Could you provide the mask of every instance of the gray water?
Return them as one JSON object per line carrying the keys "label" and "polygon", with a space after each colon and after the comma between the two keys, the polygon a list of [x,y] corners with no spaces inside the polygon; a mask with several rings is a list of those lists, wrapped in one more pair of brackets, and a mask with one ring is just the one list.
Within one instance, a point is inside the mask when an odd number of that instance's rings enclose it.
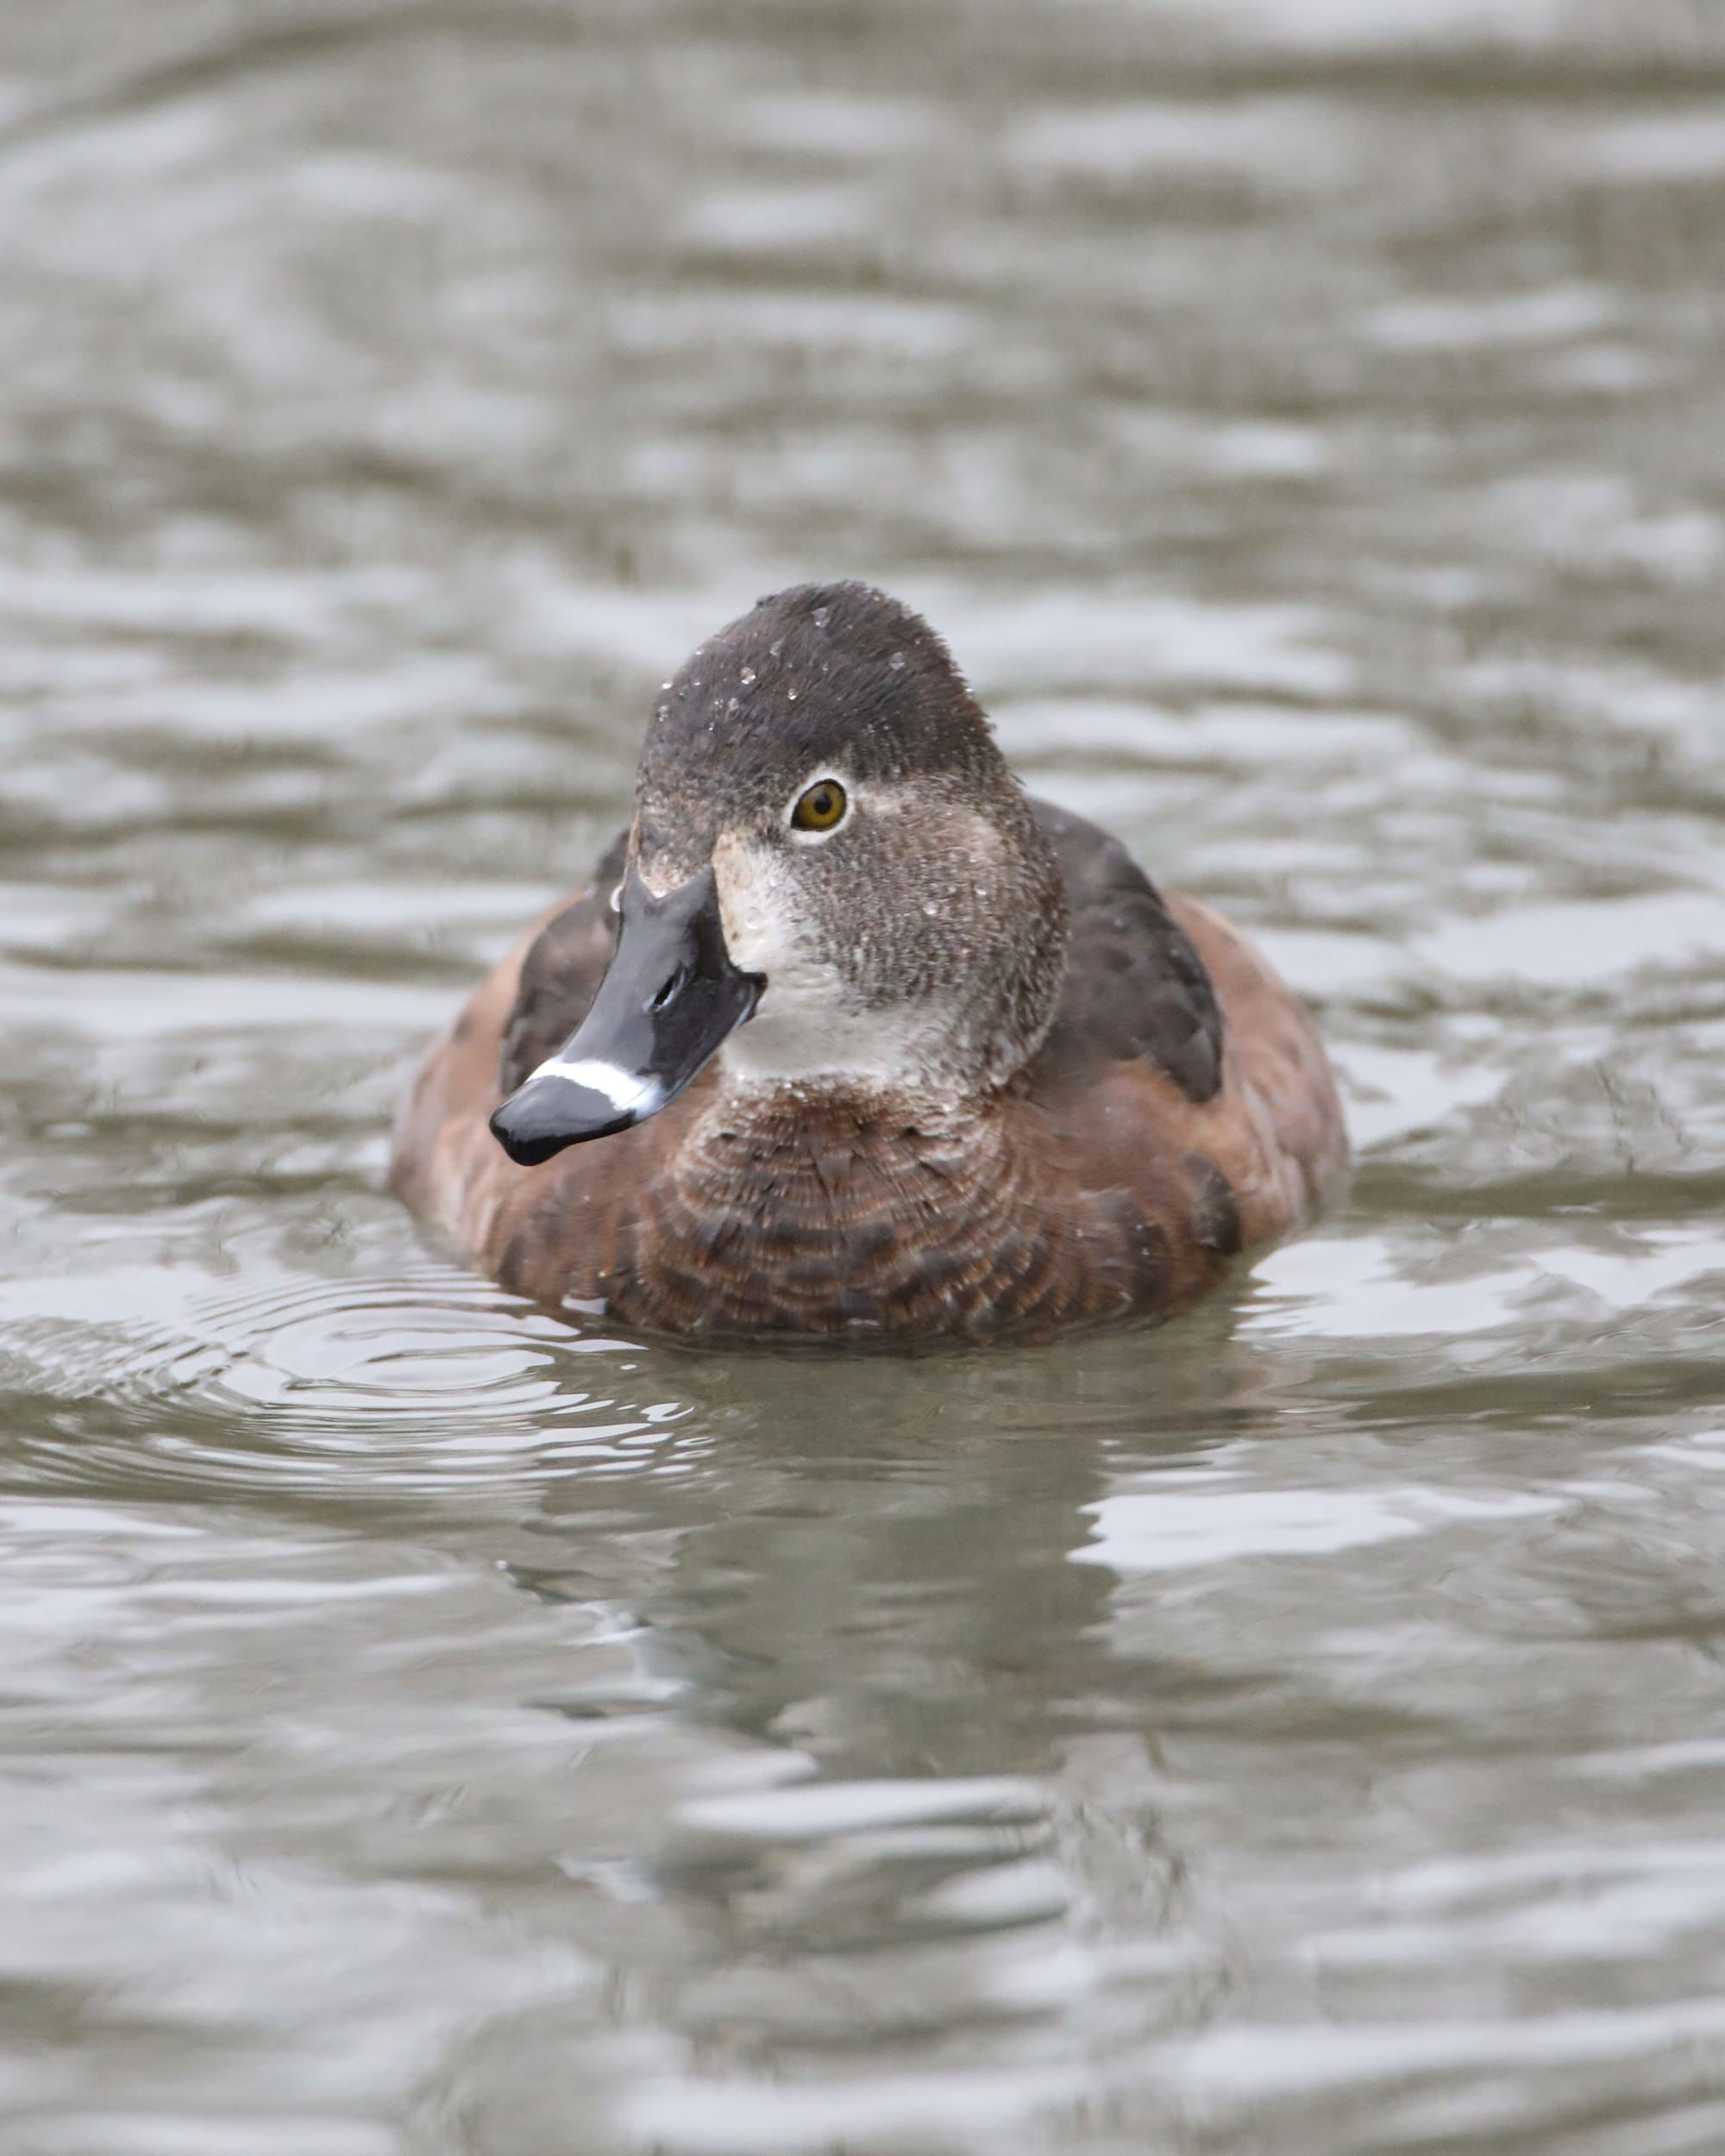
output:
{"label": "gray water", "polygon": [[[721,0],[3,2],[0,17],[0,2156],[1013,2156],[1708,2155],[1725,2146],[1725,868],[1720,586],[1725,559],[1725,12],[1712,0]],[[778,582],[839,573],[884,581],[944,629],[1038,790],[1113,824],[1154,871],[1245,922],[1316,1008],[1346,1085],[1359,1168],[1347,1207],[1165,1331],[1022,1353],[857,1363],[691,1355],[559,1327],[439,1257],[380,1188],[392,1104],[469,982],[617,827],[650,692],[698,638]]]}

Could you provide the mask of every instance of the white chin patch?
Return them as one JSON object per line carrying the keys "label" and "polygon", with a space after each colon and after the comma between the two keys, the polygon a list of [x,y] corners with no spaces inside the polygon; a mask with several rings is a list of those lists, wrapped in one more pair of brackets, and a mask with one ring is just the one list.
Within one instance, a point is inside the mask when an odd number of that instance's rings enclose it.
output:
{"label": "white chin patch", "polygon": [[652,1112],[664,1102],[665,1088],[657,1078],[639,1076],[599,1059],[585,1058],[572,1062],[553,1057],[542,1063],[530,1075],[558,1077],[599,1094],[609,1100],[618,1112],[643,1117]]}
{"label": "white chin patch", "polygon": [[932,1051],[928,1014],[919,1006],[893,1013],[848,1009],[837,983],[823,977],[813,986],[769,981],[754,1018],[726,1040],[720,1054],[728,1074],[745,1082],[763,1083],[831,1079],[890,1085],[925,1073]]}
{"label": "white chin patch", "polygon": [[936,1065],[944,1030],[942,1013],[919,1003],[885,1012],[860,1007],[833,963],[810,954],[819,948],[819,934],[799,916],[797,878],[780,859],[731,834],[715,847],[714,863],[726,947],[732,962],[746,972],[765,975],[767,984],[752,1018],[726,1038],[718,1054],[728,1078],[751,1086],[831,1079],[888,1086],[925,1078]]}

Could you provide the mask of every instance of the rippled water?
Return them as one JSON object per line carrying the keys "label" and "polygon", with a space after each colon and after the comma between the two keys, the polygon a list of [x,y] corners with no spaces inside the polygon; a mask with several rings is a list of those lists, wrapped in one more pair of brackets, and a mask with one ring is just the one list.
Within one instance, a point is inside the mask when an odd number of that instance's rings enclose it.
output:
{"label": "rippled water", "polygon": [[[1725,722],[1717,684],[1725,504],[1725,16],[1712,0],[1150,0],[299,4],[0,5],[0,2151],[6,2156],[1348,2155],[1366,2151],[1700,2156],[1725,2146]],[[889,583],[946,630],[1038,788],[1121,828],[1151,868],[1248,922],[1317,1007],[1347,1083],[1361,1163],[1349,1208],[1165,1332],[1031,1353],[839,1363],[685,1355],[556,1327],[431,1254],[379,1187],[391,1105],[467,983],[616,827],[650,688],[699,637],[777,581],[850,572]]]}

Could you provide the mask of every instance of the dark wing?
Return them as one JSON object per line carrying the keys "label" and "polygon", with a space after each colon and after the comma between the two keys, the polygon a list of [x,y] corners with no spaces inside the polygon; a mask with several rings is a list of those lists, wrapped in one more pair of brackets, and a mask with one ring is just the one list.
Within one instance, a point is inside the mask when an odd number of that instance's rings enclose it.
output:
{"label": "dark wing", "polygon": [[1062,995],[1049,1036],[1037,1059],[1038,1070],[1057,1081],[1078,1077],[1104,1061],[1150,1059],[1195,1103],[1211,1100],[1221,1085],[1224,1026],[1220,1008],[1208,969],[1152,885],[1119,842],[1087,821],[1044,802],[1032,802],[1036,820],[1055,849],[1067,889],[1071,912],[1068,956]]}
{"label": "dark wing", "polygon": [[611,906],[612,893],[625,872],[628,832],[616,838],[596,868],[590,887],[549,923],[530,948],[522,963],[517,997],[503,1031],[499,1053],[499,1085],[505,1094],[512,1092],[536,1067],[560,1049],[586,1015],[614,950],[618,918]]}

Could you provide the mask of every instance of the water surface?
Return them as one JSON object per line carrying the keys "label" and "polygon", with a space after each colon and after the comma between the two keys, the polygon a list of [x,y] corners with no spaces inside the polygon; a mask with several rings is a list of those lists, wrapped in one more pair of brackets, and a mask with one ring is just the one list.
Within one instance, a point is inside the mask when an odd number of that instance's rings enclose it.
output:
{"label": "water surface", "polygon": [[[0,2156],[1437,2155],[1702,2156],[1725,2145],[1725,768],[1717,683],[1725,503],[1725,17],[1708,1],[1416,0],[487,4],[0,6]],[[555,1326],[430,1251],[380,1187],[391,1106],[467,985],[617,827],[650,693],[697,639],[778,582],[839,573],[884,581],[944,628],[1037,788],[1122,830],[1150,868],[1249,924],[1317,1010],[1346,1084],[1360,1163],[1349,1208],[1165,1331],[1023,1353],[850,1363],[683,1354]]]}

